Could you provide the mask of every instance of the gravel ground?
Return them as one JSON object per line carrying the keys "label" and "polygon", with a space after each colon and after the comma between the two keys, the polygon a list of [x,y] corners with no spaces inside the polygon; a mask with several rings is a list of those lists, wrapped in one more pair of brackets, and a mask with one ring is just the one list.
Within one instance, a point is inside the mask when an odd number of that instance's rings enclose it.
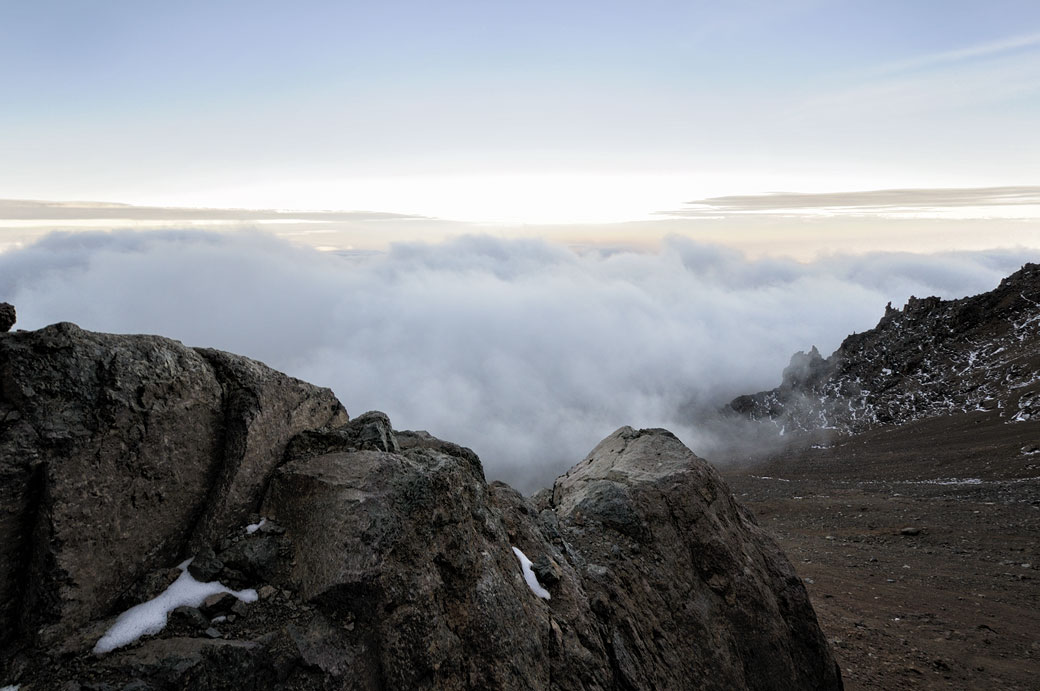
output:
{"label": "gravel ground", "polygon": [[806,583],[821,624],[841,665],[847,689],[1040,689],[1040,453],[1030,453],[1040,439],[1040,422],[1005,423],[994,413],[973,413],[934,419],[789,450],[767,460],[723,472],[735,495],[753,510],[761,524],[771,530]]}

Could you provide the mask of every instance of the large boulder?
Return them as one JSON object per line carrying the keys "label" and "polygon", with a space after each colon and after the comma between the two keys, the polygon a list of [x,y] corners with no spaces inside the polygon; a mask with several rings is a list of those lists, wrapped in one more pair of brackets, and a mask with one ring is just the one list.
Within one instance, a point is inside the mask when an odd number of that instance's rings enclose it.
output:
{"label": "large boulder", "polygon": [[151,569],[176,562],[191,535],[210,535],[226,530],[258,506],[261,489],[289,439],[299,431],[346,420],[346,413],[330,391],[299,382],[248,359],[214,351],[197,351],[167,338],[92,333],[63,322],[40,330],[0,334],[0,646],[13,639],[49,641],[107,612],[123,591]]}
{"label": "large boulder", "polygon": [[[390,689],[841,689],[841,679],[803,587],[778,547],[735,501],[715,471],[666,430],[620,428],[550,488],[528,499],[502,483],[487,483],[475,452],[422,432],[397,432],[383,413],[366,413],[351,421],[330,392],[287,377],[249,359],[156,337],[95,334],[63,323],[42,330],[0,335],[0,660],[0,681],[25,688]],[[122,609],[155,596],[181,575],[176,563],[194,556],[189,574],[257,592],[251,605],[224,594],[175,610],[165,631],[98,656],[89,652]]]}
{"label": "large boulder", "polygon": [[634,430],[625,426],[606,438],[587,458],[554,483],[551,506],[560,525],[561,543],[583,567],[583,588],[609,652],[615,675],[622,688],[773,689],[780,688],[817,689],[838,687],[841,680],[802,583],[778,547],[735,500],[715,470],[664,429]]}
{"label": "large boulder", "polygon": [[[276,470],[262,510],[286,528],[293,548],[282,583],[318,609],[314,635],[351,663],[338,669],[327,661],[336,688],[365,689],[564,689],[691,688],[714,689],[840,689],[840,676],[801,583],[783,554],[734,500],[715,471],[667,431],[622,428],[609,437],[535,503],[502,484],[486,485],[473,453],[422,434],[394,434],[382,415],[365,415],[334,435],[345,443],[337,449],[330,435],[310,435],[301,455]],[[533,561],[533,572],[551,597],[543,600],[525,581],[513,546]],[[363,438],[384,440],[381,448],[361,448]]]}

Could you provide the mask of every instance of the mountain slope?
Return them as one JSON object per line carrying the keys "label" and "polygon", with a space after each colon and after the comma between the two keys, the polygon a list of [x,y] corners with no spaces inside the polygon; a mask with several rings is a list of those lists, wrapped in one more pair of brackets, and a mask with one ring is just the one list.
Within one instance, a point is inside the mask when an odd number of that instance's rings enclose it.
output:
{"label": "mountain slope", "polygon": [[798,352],[784,371],[781,385],[772,390],[739,397],[729,404],[733,410],[752,419],[772,421],[784,434],[794,431],[834,430],[843,433],[855,433],[883,425],[898,424],[958,412],[995,409],[1008,424],[1040,418],[1040,265],[1027,264],[992,291],[972,297],[945,301],[935,297],[920,299],[912,297],[901,311],[888,306],[884,316],[873,330],[849,336],[833,354],[825,360],[814,347],[809,353]]}

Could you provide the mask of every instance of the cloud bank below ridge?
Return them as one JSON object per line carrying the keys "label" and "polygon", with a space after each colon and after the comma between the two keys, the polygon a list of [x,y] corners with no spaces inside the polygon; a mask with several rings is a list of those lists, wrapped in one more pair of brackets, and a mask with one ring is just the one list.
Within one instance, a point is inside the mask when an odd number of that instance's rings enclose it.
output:
{"label": "cloud bank below ridge", "polygon": [[373,408],[386,411],[399,429],[421,429],[475,449],[484,462],[489,479],[502,479],[528,491],[548,483],[619,425],[663,426],[673,430],[698,453],[709,457],[726,442],[701,422],[733,395],[774,387],[792,352],[816,344],[826,355],[849,333],[873,327],[888,301],[900,306],[910,295],[956,297],[988,290],[1034,255],[1024,250],[936,254],[836,255],[805,264],[776,258],[750,260],[735,251],[674,237],[657,252],[591,251],[580,253],[542,241],[466,236],[438,244],[399,244],[384,254],[357,256],[328,255],[262,234],[189,231],[124,232],[55,234],[25,248],[0,254],[0,299],[16,304],[23,329],[68,319],[92,330],[163,334],[193,345],[217,347],[253,357],[293,375],[333,389],[353,415]]}

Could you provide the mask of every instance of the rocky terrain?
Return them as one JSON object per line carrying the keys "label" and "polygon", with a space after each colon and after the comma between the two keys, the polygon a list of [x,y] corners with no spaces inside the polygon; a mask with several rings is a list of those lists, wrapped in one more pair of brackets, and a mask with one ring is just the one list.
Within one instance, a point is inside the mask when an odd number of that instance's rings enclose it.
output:
{"label": "rocky terrain", "polygon": [[769,421],[783,433],[806,432],[846,434],[953,413],[994,410],[1007,422],[1022,422],[1040,417],[1040,265],[1029,263],[990,292],[957,300],[912,297],[901,311],[889,306],[875,329],[848,337],[830,357],[824,359],[816,349],[794,355],[778,389],[736,398],[729,407],[751,419]]}
{"label": "rocky terrain", "polygon": [[[665,430],[619,429],[545,491],[527,498],[501,483],[488,484],[474,452],[419,432],[395,431],[384,414],[368,413],[351,420],[331,392],[285,376],[249,359],[156,337],[97,334],[61,323],[38,331],[0,334],[0,681],[27,690],[139,691],[153,689],[842,689],[842,678],[799,577],[777,546],[711,467]],[[146,609],[165,604],[165,628],[143,624]],[[190,603],[173,595],[195,592]]]}
{"label": "rocky terrain", "polygon": [[1040,381],[1040,268],[1028,264],[990,293],[960,300],[912,299],[902,311],[889,309],[876,329],[849,337],[827,360],[814,351],[795,355],[778,389],[736,399],[731,408],[783,431],[790,445],[766,458],[752,458],[724,473],[737,498],[749,506],[790,557],[807,586],[850,689],[1036,689],[1040,673],[1040,428],[1036,404]]}

